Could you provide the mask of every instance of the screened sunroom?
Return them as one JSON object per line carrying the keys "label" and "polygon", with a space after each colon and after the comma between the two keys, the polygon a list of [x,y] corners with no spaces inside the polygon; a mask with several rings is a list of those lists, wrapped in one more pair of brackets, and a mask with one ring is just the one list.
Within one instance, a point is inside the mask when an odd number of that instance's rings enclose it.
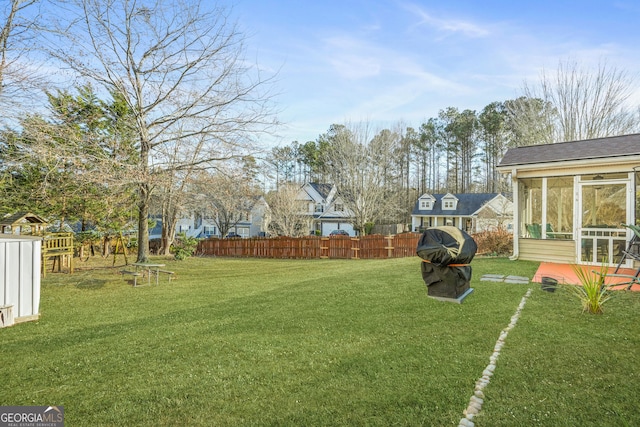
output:
{"label": "screened sunroom", "polygon": [[[498,167],[500,171],[511,175],[515,203],[514,220],[514,257],[527,260],[567,263],[598,264],[604,262],[616,266],[623,258],[623,253],[634,233],[623,224],[636,224],[640,217],[640,134],[622,136],[509,149]],[[623,266],[632,267],[632,259],[624,259]]]}

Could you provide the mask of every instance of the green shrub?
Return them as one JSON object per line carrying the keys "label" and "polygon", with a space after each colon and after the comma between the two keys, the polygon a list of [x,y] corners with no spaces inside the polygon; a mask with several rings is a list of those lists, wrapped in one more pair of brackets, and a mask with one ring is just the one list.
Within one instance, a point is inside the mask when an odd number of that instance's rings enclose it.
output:
{"label": "green shrub", "polygon": [[194,254],[198,244],[198,239],[194,237],[190,237],[186,236],[186,233],[180,233],[176,238],[174,242],[171,247],[171,253],[173,253],[176,260],[183,260],[193,255]]}
{"label": "green shrub", "polygon": [[365,229],[364,231],[366,236],[372,234],[373,229],[375,225],[375,223],[371,222],[366,222],[364,227]]}

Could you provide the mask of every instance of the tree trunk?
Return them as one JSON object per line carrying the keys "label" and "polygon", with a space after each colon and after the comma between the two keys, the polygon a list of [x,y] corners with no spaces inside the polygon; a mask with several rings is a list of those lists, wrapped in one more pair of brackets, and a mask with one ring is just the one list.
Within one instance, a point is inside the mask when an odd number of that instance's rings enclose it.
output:
{"label": "tree trunk", "polygon": [[170,255],[170,250],[174,240],[175,236],[177,220],[177,216],[175,212],[171,214],[163,214],[163,220],[161,242],[161,246],[160,253],[164,255]]}
{"label": "tree trunk", "polygon": [[138,227],[138,249],[137,262],[147,262],[149,258],[149,229],[148,225],[149,207],[149,185],[145,183],[139,184],[139,202],[138,206],[139,210]]}
{"label": "tree trunk", "polygon": [[102,255],[105,258],[109,256],[111,252],[111,239],[109,235],[105,235],[103,238],[103,242]]}

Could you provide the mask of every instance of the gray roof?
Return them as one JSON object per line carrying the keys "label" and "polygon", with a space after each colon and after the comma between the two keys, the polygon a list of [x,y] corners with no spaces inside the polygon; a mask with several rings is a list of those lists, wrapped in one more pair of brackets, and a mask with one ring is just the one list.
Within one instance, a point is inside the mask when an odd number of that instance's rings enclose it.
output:
{"label": "gray roof", "polygon": [[317,191],[321,196],[324,200],[326,200],[333,186],[332,184],[309,182],[309,185]]}
{"label": "gray roof", "polygon": [[27,212],[19,212],[12,214],[6,214],[0,221],[0,225],[8,226],[17,225],[21,223],[47,224],[45,219],[40,216],[39,215]]}
{"label": "gray roof", "polygon": [[498,167],[567,161],[630,156],[640,155],[640,134],[626,135],[558,143],[511,148],[506,152]]}
{"label": "gray roof", "polygon": [[466,193],[462,194],[452,194],[458,199],[457,208],[456,210],[443,210],[442,198],[448,194],[430,194],[435,198],[435,202],[432,210],[423,210],[419,209],[419,199],[415,204],[411,215],[434,216],[469,216],[478,210],[486,203],[496,197],[500,193]]}

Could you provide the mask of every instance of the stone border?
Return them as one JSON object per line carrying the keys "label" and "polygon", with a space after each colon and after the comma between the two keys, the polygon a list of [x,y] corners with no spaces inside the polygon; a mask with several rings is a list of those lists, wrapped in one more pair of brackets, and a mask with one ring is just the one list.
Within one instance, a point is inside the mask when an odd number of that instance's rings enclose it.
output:
{"label": "stone border", "polygon": [[509,332],[516,324],[525,305],[528,298],[533,290],[529,288],[521,301],[508,326],[502,330],[498,339],[495,345],[493,353],[489,359],[489,363],[482,373],[482,377],[476,382],[474,393],[471,397],[468,406],[463,412],[464,417],[460,421],[458,427],[472,427],[475,425],[473,420],[480,411],[485,397],[483,392],[484,388],[488,385],[496,367],[496,363],[507,336]]}

